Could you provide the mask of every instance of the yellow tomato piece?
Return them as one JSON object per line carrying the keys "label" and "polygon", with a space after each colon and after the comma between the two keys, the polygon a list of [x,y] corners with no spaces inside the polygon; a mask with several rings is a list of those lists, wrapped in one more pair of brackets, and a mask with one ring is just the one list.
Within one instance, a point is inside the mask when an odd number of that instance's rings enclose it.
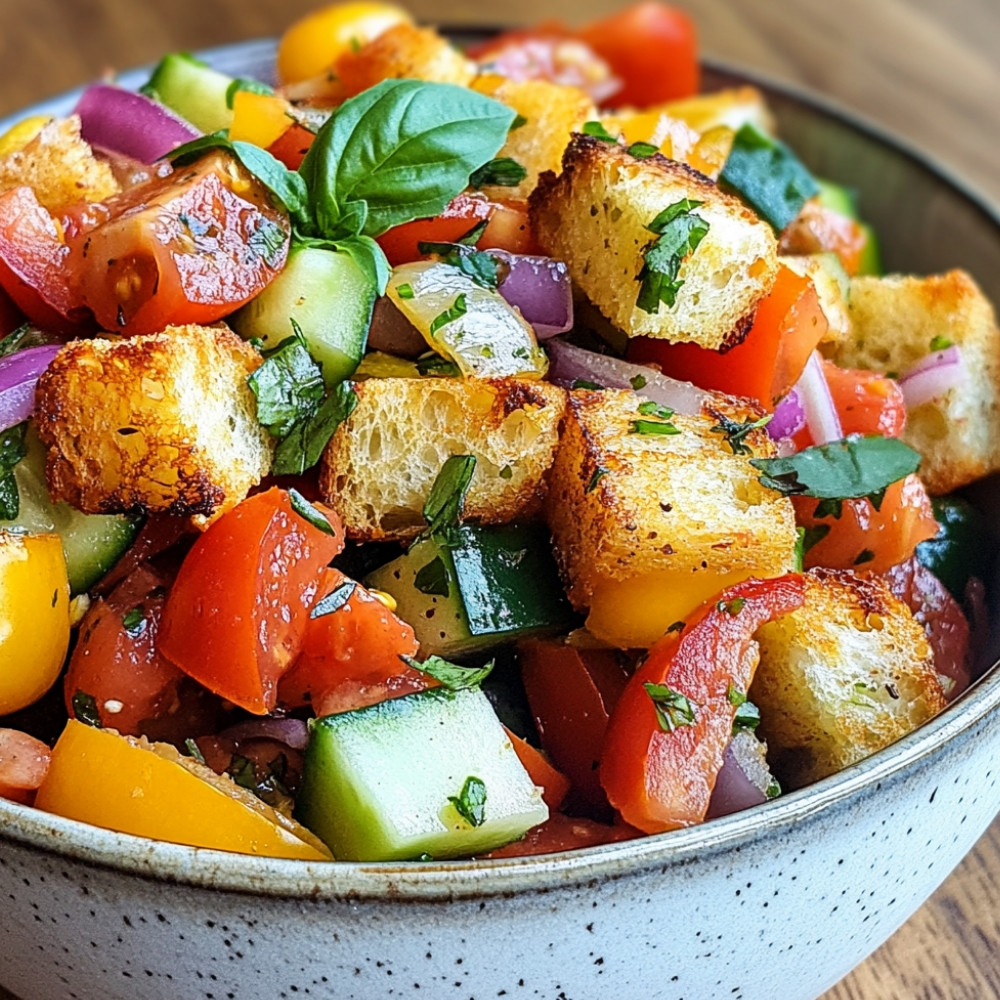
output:
{"label": "yellow tomato piece", "polygon": [[664,635],[672,625],[685,619],[691,612],[725,588],[746,579],[750,574],[737,572],[729,574],[658,571],[622,581],[607,580],[595,586],[586,626],[589,632],[603,641],[622,648],[648,648]]}
{"label": "yellow tomato piece", "polygon": [[393,4],[360,0],[356,2],[337,3],[320,9],[292,24],[280,39],[277,56],[277,69],[280,80],[286,84],[299,82],[318,75],[329,68],[340,55],[366,44],[387,29],[399,23],[412,23],[412,17],[403,9]]}
{"label": "yellow tomato piece", "polygon": [[37,115],[26,118],[14,125],[0,136],[0,156],[4,156],[22,149],[33,139],[34,139],[45,125],[52,120],[50,116]]}
{"label": "yellow tomato piece", "polygon": [[290,103],[280,96],[254,93],[250,91],[236,91],[233,100],[233,119],[229,131],[229,138],[234,141],[243,141],[251,143],[262,148],[267,148],[294,123],[289,115]]}
{"label": "yellow tomato piece", "polygon": [[69,585],[62,544],[58,534],[19,535],[0,531],[0,715],[15,711],[35,702],[53,685],[64,663],[70,638]]}
{"label": "yellow tomato piece", "polygon": [[183,757],[171,746],[128,737],[70,720],[53,749],[49,769],[34,801],[38,809],[101,827],[170,842],[252,855],[305,860],[330,860],[330,854],[323,844],[301,825],[287,818],[250,793],[190,758]]}

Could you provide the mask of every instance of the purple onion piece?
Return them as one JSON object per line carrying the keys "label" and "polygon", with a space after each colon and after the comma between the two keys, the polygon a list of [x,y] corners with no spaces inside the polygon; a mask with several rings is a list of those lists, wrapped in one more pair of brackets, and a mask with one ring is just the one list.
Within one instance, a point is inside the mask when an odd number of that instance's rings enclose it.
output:
{"label": "purple onion piece", "polygon": [[646,398],[684,415],[701,415],[703,405],[713,402],[713,395],[691,384],[671,378],[654,369],[583,349],[554,338],[545,344],[551,364],[547,377],[552,382],[568,387],[579,381],[592,382],[604,388],[633,389]]}
{"label": "purple onion piece", "polygon": [[706,820],[726,815],[764,803],[768,800],[767,792],[774,780],[765,758],[765,746],[751,733],[744,730],[734,736],[726,751],[722,767],[718,775],[706,816]]}
{"label": "purple onion piece", "polygon": [[155,162],[178,146],[201,136],[201,132],[173,112],[146,96],[109,84],[96,84],[86,88],[73,111],[81,118],[81,135],[89,144],[117,152],[148,164]]}
{"label": "purple onion piece", "polygon": [[821,445],[843,439],[842,427],[822,365],[822,358],[815,350],[811,355],[794,389],[798,394],[804,410],[806,422],[814,444]]}
{"label": "purple onion piece", "polygon": [[294,750],[304,750],[308,743],[309,734],[306,722],[296,718],[260,718],[237,723],[221,732],[218,736],[239,742],[254,739],[268,739],[283,743]]}
{"label": "purple onion piece", "polygon": [[548,257],[514,254],[500,250],[490,250],[489,255],[508,264],[509,272],[497,289],[508,303],[518,308],[523,316],[533,327],[538,338],[546,339],[569,330],[573,324],[573,301],[571,280],[565,263]]}
{"label": "purple onion piece", "polygon": [[968,374],[960,348],[954,345],[930,354],[919,361],[898,379],[908,410],[940,397],[967,379]]}
{"label": "purple onion piece", "polygon": [[46,345],[25,349],[0,359],[0,432],[28,419],[34,411],[35,387],[38,379],[61,348],[61,345]]}
{"label": "purple onion piece", "polygon": [[793,388],[776,406],[772,419],[767,425],[767,431],[773,439],[778,440],[792,437],[796,433],[805,427],[806,421],[805,411],[797,391]]}

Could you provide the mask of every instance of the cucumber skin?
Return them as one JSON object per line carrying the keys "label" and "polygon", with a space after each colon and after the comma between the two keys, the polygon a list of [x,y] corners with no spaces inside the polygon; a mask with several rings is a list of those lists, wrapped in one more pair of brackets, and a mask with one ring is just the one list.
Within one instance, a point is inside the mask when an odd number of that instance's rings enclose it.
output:
{"label": "cucumber skin", "polygon": [[[296,808],[296,818],[328,845],[337,859],[367,861],[415,859],[427,853],[435,858],[468,856],[485,852],[517,838],[549,817],[540,792],[523,768],[485,695],[478,688],[458,691],[437,688],[313,721]],[[449,795],[457,795],[470,774],[483,779],[487,792],[485,822],[476,828],[462,819],[449,803]]]}
{"label": "cucumber skin", "polygon": [[227,89],[234,80],[186,53],[179,52],[166,55],[155,68],[149,80],[142,90],[186,120],[196,128],[206,133],[228,129],[232,123],[233,115],[226,101]]}
{"label": "cucumber skin", "polygon": [[[397,614],[413,627],[424,655],[434,654],[450,658],[468,656],[520,638],[560,633],[579,624],[564,593],[544,530],[534,525],[512,524],[501,526],[462,525],[458,530],[459,544],[448,549],[431,540],[415,543],[408,552],[366,576],[365,586],[390,593],[397,602]],[[415,574],[436,558],[442,559],[450,584],[450,595],[426,594],[415,588]]]}
{"label": "cucumber skin", "polygon": [[260,339],[265,350],[273,349],[293,333],[292,319],[303,332],[311,357],[322,366],[324,380],[329,387],[352,375],[365,352],[369,327],[378,291],[349,254],[315,247],[297,247],[293,245],[284,269],[265,289],[231,318],[231,325],[245,339]]}

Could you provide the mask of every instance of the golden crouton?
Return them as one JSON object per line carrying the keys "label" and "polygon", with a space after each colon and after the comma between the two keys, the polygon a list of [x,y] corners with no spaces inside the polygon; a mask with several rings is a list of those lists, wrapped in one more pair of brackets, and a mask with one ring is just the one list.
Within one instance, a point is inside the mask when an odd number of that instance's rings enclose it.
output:
{"label": "golden crouton", "polygon": [[965,369],[964,380],[938,398],[910,409],[903,439],[924,456],[919,472],[931,495],[943,495],[1000,468],[1000,336],[992,306],[969,275],[957,269],[944,274],[926,277],[898,276],[853,278],[850,291],[850,316],[853,334],[840,344],[832,356],[838,365],[901,375],[944,342],[959,346]]}
{"label": "golden crouton", "polygon": [[[794,568],[796,533],[792,502],[763,486],[747,454],[735,454],[726,434],[713,430],[727,419],[737,424],[757,420],[761,414],[752,404],[720,397],[699,416],[658,417],[649,401],[631,391],[571,391],[565,426],[551,474],[546,511],[570,599],[578,610],[590,609],[586,627],[605,641],[625,647],[651,645],[673,624],[725,587],[752,576],[774,577]],[[745,446],[756,457],[772,456],[774,444],[759,428],[746,435]],[[679,433],[655,433],[656,425],[671,423]]]}
{"label": "golden crouton", "polygon": [[592,100],[583,90],[538,79],[515,81],[493,74],[486,74],[473,81],[474,89],[509,106],[524,119],[524,123],[510,131],[506,142],[496,156],[511,158],[525,168],[527,175],[517,186],[502,187],[487,186],[482,189],[488,196],[506,199],[525,199],[533,191],[542,172],[559,170],[563,152],[573,132],[579,131],[584,123],[597,117],[597,112]]}
{"label": "golden crouton", "polygon": [[212,516],[234,506],[269,472],[273,443],[258,423],[255,397],[245,380],[262,362],[260,354],[225,327],[169,327],[164,332],[125,340],[102,339],[73,341],[61,350],[39,381],[36,396],[36,417],[40,438],[48,446],[47,475],[51,496],[92,514],[140,510]]}
{"label": "golden crouton", "polygon": [[356,50],[345,53],[335,62],[332,74],[336,79],[331,85],[331,96],[339,100],[353,96],[386,79],[416,79],[468,86],[475,74],[475,65],[445,38],[432,28],[419,28],[409,23],[400,23],[389,28]]}
{"label": "golden crouton", "polygon": [[455,454],[474,454],[478,460],[464,509],[465,519],[497,524],[537,513],[545,488],[545,475],[552,461],[565,404],[565,391],[547,383],[514,379],[402,378],[373,378],[356,385],[357,405],[350,417],[336,431],[323,456],[319,483],[325,499],[341,516],[349,537],[368,540],[413,538],[425,525],[422,510],[434,481],[446,459]]}
{"label": "golden crouton", "polygon": [[761,712],[760,735],[767,741],[771,766],[783,782],[796,788],[832,774],[888,745],[929,719],[944,707],[945,701],[926,636],[906,605],[893,595],[882,577],[859,578],[845,571],[815,570],[806,575],[805,605],[799,610],[760,628],[756,637],[760,647],[760,662],[748,695]]}
{"label": "golden crouton", "polygon": [[105,199],[119,192],[120,188],[108,164],[95,158],[90,146],[80,138],[80,119],[75,115],[65,119],[52,119],[24,147],[0,157],[0,191],[23,185],[32,187],[40,204],[56,215],[70,205],[82,201],[94,202]]}
{"label": "golden crouton", "polygon": [[[687,166],[658,155],[643,159],[630,155],[623,146],[576,134],[564,154],[562,175],[543,174],[530,199],[531,222],[538,242],[553,256],[565,260],[574,281],[609,320],[630,337],[649,336],[716,349],[737,344],[746,336],[757,306],[772,288],[778,268],[774,231],[738,199],[719,190],[715,184]],[[654,313],[638,306],[639,276],[656,235],[647,228],[661,212],[686,200],[698,203],[691,212],[708,223],[708,230],[694,251],[683,257],[678,276],[681,283],[672,306],[661,302]]]}

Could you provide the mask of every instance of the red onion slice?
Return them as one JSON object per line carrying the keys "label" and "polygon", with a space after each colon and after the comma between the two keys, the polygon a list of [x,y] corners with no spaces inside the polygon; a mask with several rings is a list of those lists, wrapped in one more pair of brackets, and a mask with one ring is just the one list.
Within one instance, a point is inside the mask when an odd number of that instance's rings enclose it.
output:
{"label": "red onion slice", "polygon": [[772,419],[766,426],[769,434],[775,440],[790,438],[806,426],[806,414],[799,394],[793,387],[776,406]]}
{"label": "red onion slice", "polygon": [[673,379],[651,368],[579,348],[560,339],[553,339],[546,342],[551,364],[547,377],[552,382],[568,387],[579,381],[592,382],[603,388],[633,389],[652,401],[685,415],[700,415],[704,405],[712,402],[712,395],[690,383]]}
{"label": "red onion slice", "polygon": [[898,379],[908,410],[940,397],[964,381],[968,374],[960,348],[953,345],[943,350],[931,353],[918,362]]}
{"label": "red onion slice", "polygon": [[296,718],[260,718],[237,723],[221,732],[218,736],[238,742],[253,739],[268,739],[283,743],[295,750],[303,750],[307,746],[309,737],[307,722]]}
{"label": "red onion slice", "polygon": [[153,163],[178,146],[199,137],[202,133],[189,123],[159,103],[143,95],[109,84],[96,84],[86,88],[73,111],[81,118],[81,135],[89,144],[117,152],[148,164]]}
{"label": "red onion slice", "polygon": [[46,345],[26,349],[0,359],[0,432],[28,419],[34,411],[35,387],[38,379],[61,348],[61,345]]}
{"label": "red onion slice", "polygon": [[819,445],[841,440],[843,436],[842,428],[823,369],[821,356],[815,350],[810,357],[794,390],[798,395],[804,410],[806,423],[814,444]]}
{"label": "red onion slice", "polygon": [[726,750],[722,767],[718,774],[705,819],[727,815],[754,806],[762,804],[768,800],[768,790],[772,785],[773,777],[766,762],[764,745],[751,733],[742,730],[734,736]]}
{"label": "red onion slice", "polygon": [[548,257],[514,254],[500,250],[489,250],[489,255],[509,265],[509,272],[497,289],[508,303],[518,308],[524,317],[533,327],[538,338],[545,339],[569,330],[573,324],[573,301],[571,280],[565,263]]}

